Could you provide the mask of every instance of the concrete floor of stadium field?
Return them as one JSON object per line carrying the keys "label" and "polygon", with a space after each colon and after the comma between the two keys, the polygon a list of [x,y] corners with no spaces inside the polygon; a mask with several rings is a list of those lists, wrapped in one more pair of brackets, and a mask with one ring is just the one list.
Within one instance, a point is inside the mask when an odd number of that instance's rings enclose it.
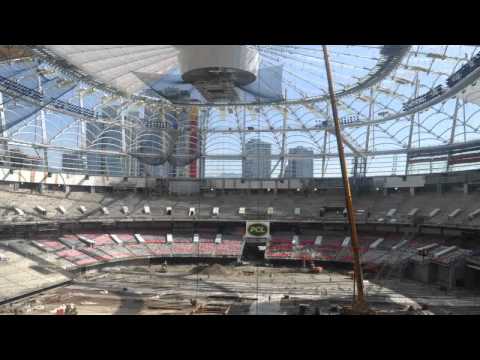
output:
{"label": "concrete floor of stadium field", "polygon": [[[88,272],[76,278],[72,284],[47,291],[0,307],[0,314],[54,314],[57,308],[65,304],[75,304],[78,314],[110,314],[151,315],[226,314],[230,315],[247,314],[275,315],[288,314],[297,315],[302,307],[306,314],[334,315],[339,313],[334,307],[351,303],[354,283],[346,270],[326,269],[320,274],[306,273],[299,268],[285,267],[209,265],[177,265],[168,265],[168,273],[160,273],[160,265],[111,267]],[[452,291],[447,293],[434,286],[403,279],[366,279],[367,298],[370,306],[382,314],[480,314],[480,297],[475,293],[463,291]]]}

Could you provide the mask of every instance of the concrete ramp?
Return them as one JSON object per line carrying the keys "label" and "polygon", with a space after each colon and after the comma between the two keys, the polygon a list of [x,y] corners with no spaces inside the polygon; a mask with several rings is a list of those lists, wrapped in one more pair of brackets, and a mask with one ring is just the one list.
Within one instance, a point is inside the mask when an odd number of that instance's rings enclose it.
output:
{"label": "concrete ramp", "polygon": [[88,246],[93,246],[95,245],[95,241],[84,236],[80,235],[79,237],[78,235],[79,240]]}
{"label": "concrete ramp", "polygon": [[428,217],[431,218],[435,217],[439,212],[440,214],[441,209],[440,208],[436,208],[434,209],[429,213]]}
{"label": "concrete ramp", "polygon": [[416,249],[416,250],[418,253],[423,252],[427,252],[428,254],[429,250],[430,250],[438,246],[438,244],[436,243],[432,243],[434,244],[430,244]]}
{"label": "concrete ramp", "polygon": [[433,258],[438,258],[456,250],[457,248],[457,246],[450,246],[433,254]]}
{"label": "concrete ramp", "polygon": [[350,245],[351,237],[345,237],[341,245],[341,247],[348,247]]}
{"label": "concrete ramp", "polygon": [[417,208],[415,208],[411,210],[407,215],[407,216],[411,218],[411,217],[415,216],[418,213],[419,209]]}
{"label": "concrete ramp", "polygon": [[33,245],[37,248],[45,252],[48,252],[48,248],[39,242],[34,240],[32,241],[32,245]]}
{"label": "concrete ramp", "polygon": [[395,208],[393,208],[389,210],[386,215],[387,217],[391,217],[394,216],[397,211],[397,209]]}
{"label": "concrete ramp", "polygon": [[47,215],[47,210],[41,206],[40,205],[36,205],[35,208],[35,210],[39,212],[39,213],[43,215]]}
{"label": "concrete ramp", "polygon": [[392,250],[394,250],[394,251],[399,249],[405,246],[408,242],[409,241],[405,239],[403,240],[402,240],[398,243],[393,246],[392,245]]}
{"label": "concrete ramp", "polygon": [[468,215],[468,218],[471,220],[478,216],[480,213],[480,208],[476,210],[472,212],[471,211]]}
{"label": "concrete ramp", "polygon": [[145,241],[141,235],[137,233],[138,234],[134,234],[134,237],[139,244],[141,243],[145,243]]}
{"label": "concrete ramp", "polygon": [[117,244],[120,245],[124,244],[123,243],[123,241],[119,239],[117,235],[113,234],[110,234],[111,239]]}
{"label": "concrete ramp", "polygon": [[384,240],[384,238],[379,238],[376,240],[371,244],[370,244],[369,248],[372,249],[376,249]]}
{"label": "concrete ramp", "polygon": [[449,218],[454,218],[458,216],[463,210],[461,208],[457,208],[448,215]]}
{"label": "concrete ramp", "polygon": [[15,207],[13,209],[18,216],[24,216],[25,214],[23,210],[19,208]]}
{"label": "concrete ramp", "polygon": [[299,237],[298,235],[294,235],[292,238],[292,244],[294,245],[298,245],[299,243]]}

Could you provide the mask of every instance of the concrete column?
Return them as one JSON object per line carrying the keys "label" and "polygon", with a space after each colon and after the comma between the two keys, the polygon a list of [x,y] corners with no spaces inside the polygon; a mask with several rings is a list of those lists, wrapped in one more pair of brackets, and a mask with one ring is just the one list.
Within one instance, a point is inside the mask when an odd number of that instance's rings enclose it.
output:
{"label": "concrete column", "polygon": [[439,183],[435,186],[437,186],[437,193],[442,193],[443,189],[443,188],[442,184]]}
{"label": "concrete column", "polygon": [[92,186],[90,188],[90,193],[95,193],[95,188],[96,187]]}
{"label": "concrete column", "polygon": [[385,188],[383,190],[383,195],[386,196],[388,195],[388,190],[389,189]]}
{"label": "concrete column", "polygon": [[415,196],[415,188],[413,187],[408,188],[410,189],[410,194],[411,196]]}
{"label": "concrete column", "polygon": [[70,186],[69,185],[65,185],[64,190],[65,188],[65,193],[70,193]]}
{"label": "concrete column", "polygon": [[463,186],[463,190],[465,195],[468,195],[469,191],[469,184],[467,183],[466,182]]}
{"label": "concrete column", "polygon": [[449,289],[453,289],[455,286],[456,281],[455,281],[456,276],[455,271],[455,266],[451,266],[449,270],[448,288]]}
{"label": "concrete column", "polygon": [[464,276],[464,280],[465,288],[470,290],[475,289],[475,270],[471,269],[466,267],[465,270]]}
{"label": "concrete column", "polygon": [[43,193],[45,189],[45,184],[41,183],[38,184],[38,189],[39,193]]}

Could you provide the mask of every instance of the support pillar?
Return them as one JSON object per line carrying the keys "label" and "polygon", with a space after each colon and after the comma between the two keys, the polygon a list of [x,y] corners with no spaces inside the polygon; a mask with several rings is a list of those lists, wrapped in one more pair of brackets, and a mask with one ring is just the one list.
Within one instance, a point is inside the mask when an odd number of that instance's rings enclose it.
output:
{"label": "support pillar", "polygon": [[69,185],[65,185],[64,189],[65,193],[70,193],[70,186]]}
{"label": "support pillar", "polygon": [[437,193],[441,194],[443,190],[442,184],[439,183],[435,186],[437,186]]}
{"label": "support pillar", "polygon": [[449,290],[454,288],[456,284],[456,270],[454,265],[450,267],[449,271],[448,288]]}
{"label": "support pillar", "polygon": [[45,184],[41,183],[38,184],[38,189],[39,193],[41,193],[42,194],[45,190]]}
{"label": "support pillar", "polygon": [[410,194],[411,196],[415,196],[415,188],[414,187],[410,187]]}
{"label": "support pillar", "polygon": [[386,196],[388,195],[388,188],[384,188],[383,191],[383,195]]}
{"label": "support pillar", "polygon": [[96,187],[92,186],[90,188],[90,193],[95,193],[95,188]]}
{"label": "support pillar", "polygon": [[467,183],[466,182],[463,186],[463,191],[465,195],[468,195],[469,191],[469,184]]}

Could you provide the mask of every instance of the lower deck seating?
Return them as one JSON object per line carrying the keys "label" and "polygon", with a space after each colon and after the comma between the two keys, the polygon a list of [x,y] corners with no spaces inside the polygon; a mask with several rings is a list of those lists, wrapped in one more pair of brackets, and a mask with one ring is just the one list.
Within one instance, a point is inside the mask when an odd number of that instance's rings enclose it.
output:
{"label": "lower deck seating", "polygon": [[145,257],[155,255],[143,244],[127,244],[126,247],[134,256],[141,257]]}
{"label": "lower deck seating", "polygon": [[240,239],[236,240],[228,239],[223,239],[221,243],[220,244],[216,244],[215,253],[216,256],[231,257],[235,257],[240,256],[241,252],[242,242]]}
{"label": "lower deck seating", "polygon": [[81,236],[85,237],[94,241],[95,241],[95,246],[99,246],[115,244],[114,243],[109,234],[101,233],[80,233],[75,235],[79,236],[77,237]]}
{"label": "lower deck seating", "polygon": [[59,256],[73,263],[78,266],[92,265],[97,263],[98,261],[97,259],[93,258],[86,254],[78,250],[73,249],[70,249],[66,250],[62,250],[56,253]]}
{"label": "lower deck seating", "polygon": [[115,260],[133,257],[135,255],[134,254],[124,247],[119,245],[103,245],[101,249],[107,254],[112,257],[113,260]]}
{"label": "lower deck seating", "polygon": [[190,255],[193,256],[198,254],[197,246],[192,243],[188,243],[184,242],[180,243],[175,243],[175,242],[169,246],[171,246],[172,256],[178,255],[182,256],[186,255]]}
{"label": "lower deck seating", "polygon": [[[350,262],[353,260],[351,246],[342,247],[342,243],[344,239],[336,235],[324,234],[320,245],[315,244],[316,235],[300,235],[299,245],[294,245],[291,240],[284,236],[280,238],[272,237],[271,241],[267,244],[265,255],[266,259],[286,259],[297,260],[310,259],[322,261],[327,261]],[[374,239],[373,237],[365,237],[360,239],[360,254],[366,253],[369,245]]]}
{"label": "lower deck seating", "polygon": [[65,234],[60,237],[59,241],[69,248],[74,249],[85,246],[85,244],[81,241],[80,241],[76,235],[70,234]]}
{"label": "lower deck seating", "polygon": [[216,244],[212,242],[200,242],[198,245],[198,252],[201,256],[202,255],[214,256],[216,251]]}
{"label": "lower deck seating", "polygon": [[142,233],[142,236],[146,243],[149,244],[156,244],[165,243],[166,241],[166,232],[162,233],[164,234],[156,233]]}
{"label": "lower deck seating", "polygon": [[112,256],[105,252],[100,248],[85,247],[80,250],[80,251],[97,260],[100,261],[106,262],[114,259]]}
{"label": "lower deck seating", "polygon": [[[215,243],[216,231],[198,231],[199,242],[193,242],[194,232],[190,233],[183,231],[179,233],[173,232],[173,242],[167,244],[163,231],[125,231],[111,232],[123,241],[120,245],[113,241],[110,234],[105,232],[86,232],[62,235],[59,239],[44,238],[34,241],[14,241],[27,255],[34,255],[64,268],[79,266],[84,266],[124,259],[152,257],[217,257],[236,258],[241,255],[243,243],[242,236],[233,234],[223,234],[220,242]],[[265,258],[269,259],[333,261],[338,262],[352,262],[352,251],[350,246],[341,246],[346,236],[332,232],[327,232],[322,234],[307,234],[298,236],[298,243],[292,243],[294,234],[274,234],[265,249]],[[414,239],[398,234],[385,234],[367,235],[361,234],[359,238],[361,260],[365,267],[402,262],[417,254],[418,247],[434,243],[439,243],[437,251],[444,246],[441,241],[429,235],[422,235]],[[83,236],[96,241],[94,245],[89,245],[79,240],[79,236]],[[376,248],[371,250],[370,245],[380,237],[386,239]],[[138,243],[134,237],[135,232],[139,234],[145,239],[145,243]],[[322,236],[322,241],[315,244],[315,239]],[[403,246],[396,248],[391,247],[397,245],[403,241]],[[449,256],[454,259],[456,253],[452,252]],[[443,259],[436,259],[437,263]]]}
{"label": "lower deck seating", "polygon": [[172,251],[171,246],[164,243],[149,243],[148,246],[153,255],[162,257],[167,256],[172,256]]}
{"label": "lower deck seating", "polygon": [[54,240],[36,240],[36,242],[40,244],[42,248],[46,251],[58,251],[66,248],[65,245],[64,245],[58,241]]}
{"label": "lower deck seating", "polygon": [[121,240],[123,243],[127,244],[131,243],[132,244],[136,244],[137,242],[134,237],[133,231],[132,233],[124,232],[112,232],[112,234],[116,235],[120,241]]}

